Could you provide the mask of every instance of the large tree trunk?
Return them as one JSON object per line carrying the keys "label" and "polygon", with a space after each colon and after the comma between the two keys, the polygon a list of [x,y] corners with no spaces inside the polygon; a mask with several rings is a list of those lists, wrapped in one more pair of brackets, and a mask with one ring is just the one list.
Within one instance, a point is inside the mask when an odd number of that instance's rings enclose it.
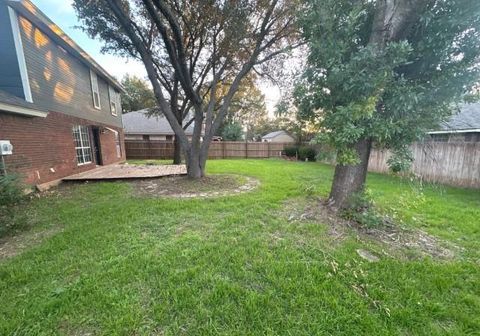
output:
{"label": "large tree trunk", "polygon": [[174,149],[173,160],[173,164],[178,165],[182,163],[182,149],[181,144],[177,139],[175,136],[174,143]]}
{"label": "large tree trunk", "polygon": [[[388,42],[397,41],[403,38],[408,30],[412,28],[416,17],[423,7],[427,4],[429,0],[377,0],[376,5],[372,29],[369,40],[369,44],[375,46],[378,51],[382,51]],[[329,199],[329,204],[336,208],[343,208],[348,207],[348,201],[350,196],[357,192],[362,192],[365,184],[371,147],[372,143],[371,139],[362,139],[353,145],[358,154],[360,161],[357,165],[336,165],[334,178]],[[380,105],[377,108],[381,114]]]}
{"label": "large tree trunk", "polygon": [[194,153],[189,153],[186,157],[187,172],[187,176],[192,179],[197,179],[201,178],[205,176],[205,162],[202,163],[198,154],[197,152],[196,156]]}
{"label": "large tree trunk", "polygon": [[329,204],[335,208],[340,209],[348,207],[348,201],[352,194],[363,191],[365,184],[372,142],[370,139],[362,139],[354,145],[359,157],[359,163],[355,165],[345,165],[337,164],[335,168],[335,172],[329,199]]}
{"label": "large tree trunk", "polygon": [[204,144],[196,148],[192,146],[186,154],[187,176],[192,179],[196,179],[201,178],[205,176],[206,160],[207,162],[208,154],[209,144]]}

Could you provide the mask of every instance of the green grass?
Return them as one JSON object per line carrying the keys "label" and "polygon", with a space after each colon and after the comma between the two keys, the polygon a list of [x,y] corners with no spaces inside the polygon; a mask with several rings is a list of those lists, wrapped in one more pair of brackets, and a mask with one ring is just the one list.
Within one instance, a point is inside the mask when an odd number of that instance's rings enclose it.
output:
{"label": "green grass", "polygon": [[221,160],[208,162],[208,173],[231,173],[255,176],[262,183],[257,191],[236,196],[204,200],[152,199],[134,197],[127,183],[101,183],[77,185],[66,194],[35,199],[23,209],[35,223],[32,232],[61,227],[62,231],[14,257],[0,261],[0,335],[348,335],[478,335],[480,330],[480,192],[437,186],[425,186],[423,200],[409,183],[396,178],[375,174],[368,175],[368,186],[378,207],[396,216],[407,225],[419,228],[464,248],[454,261],[444,261],[427,258],[411,260],[384,256],[378,263],[367,263],[354,252],[359,248],[380,249],[375,243],[362,243],[352,234],[339,243],[332,243],[326,226],[312,221],[290,221],[281,214],[286,202],[303,197],[306,189],[318,196],[327,196],[332,176],[332,168],[321,164],[265,160]]}

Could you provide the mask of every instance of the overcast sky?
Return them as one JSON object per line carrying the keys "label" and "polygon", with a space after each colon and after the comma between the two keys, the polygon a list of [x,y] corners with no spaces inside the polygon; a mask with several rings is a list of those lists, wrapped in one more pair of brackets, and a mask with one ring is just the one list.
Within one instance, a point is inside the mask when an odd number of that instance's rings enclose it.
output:
{"label": "overcast sky", "polygon": [[[89,54],[103,67],[111,74],[120,79],[125,73],[134,74],[142,78],[146,78],[146,73],[142,63],[130,60],[129,61],[113,55],[100,53],[102,41],[92,39],[79,29],[74,27],[80,25],[72,5],[72,0],[33,0],[34,4],[50,18],[54,22],[83,49]],[[280,93],[278,87],[265,83],[260,86],[266,98],[267,107],[271,115],[275,104],[279,100]]]}

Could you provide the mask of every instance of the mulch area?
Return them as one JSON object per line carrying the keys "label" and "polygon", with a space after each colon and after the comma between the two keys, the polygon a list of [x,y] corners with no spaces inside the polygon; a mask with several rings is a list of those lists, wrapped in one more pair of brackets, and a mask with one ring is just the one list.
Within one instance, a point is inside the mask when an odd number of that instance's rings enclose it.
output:
{"label": "mulch area", "polygon": [[244,193],[253,190],[259,185],[259,181],[250,177],[235,175],[210,175],[197,180],[190,179],[184,176],[168,177],[163,178],[131,181],[130,184],[133,186],[134,192],[137,196],[158,197],[183,198],[197,198],[220,197]]}
{"label": "mulch area", "polygon": [[[321,223],[328,226],[328,233],[333,243],[340,242],[352,233],[361,241],[379,243],[386,248],[381,252],[386,256],[390,256],[409,259],[426,257],[426,256],[442,260],[450,260],[456,257],[461,252],[461,248],[449,242],[444,241],[421,230],[413,228],[409,228],[397,223],[392,223],[370,228],[361,226],[357,223],[340,218],[337,213],[327,206],[323,200],[315,198],[305,200],[289,200],[282,212],[284,216],[290,221],[312,221]],[[357,251],[362,258],[365,258],[362,254],[368,253],[368,251]],[[373,260],[381,256],[373,256]]]}

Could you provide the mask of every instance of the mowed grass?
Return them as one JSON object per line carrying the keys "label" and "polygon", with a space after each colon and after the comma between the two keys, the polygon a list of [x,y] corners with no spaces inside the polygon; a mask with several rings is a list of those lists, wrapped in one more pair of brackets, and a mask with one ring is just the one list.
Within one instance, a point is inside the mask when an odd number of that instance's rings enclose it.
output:
{"label": "mowed grass", "polygon": [[62,231],[14,257],[0,261],[0,335],[478,335],[480,331],[480,195],[478,191],[426,185],[422,202],[408,181],[376,174],[369,174],[368,185],[379,208],[394,214],[408,226],[417,227],[463,248],[454,260],[446,261],[428,257],[411,259],[382,256],[378,263],[370,263],[357,256],[357,248],[381,250],[382,246],[357,240],[353,233],[340,242],[333,243],[326,225],[312,221],[289,221],[284,212],[285,205],[305,196],[306,191],[322,198],[328,194],[333,171],[329,166],[313,163],[298,163],[275,160],[221,160],[208,162],[208,173],[234,173],[257,177],[262,184],[256,191],[231,197],[184,200],[134,197],[128,183],[97,183],[77,185],[62,194],[35,199],[23,209],[35,220],[34,232],[59,227]]}

